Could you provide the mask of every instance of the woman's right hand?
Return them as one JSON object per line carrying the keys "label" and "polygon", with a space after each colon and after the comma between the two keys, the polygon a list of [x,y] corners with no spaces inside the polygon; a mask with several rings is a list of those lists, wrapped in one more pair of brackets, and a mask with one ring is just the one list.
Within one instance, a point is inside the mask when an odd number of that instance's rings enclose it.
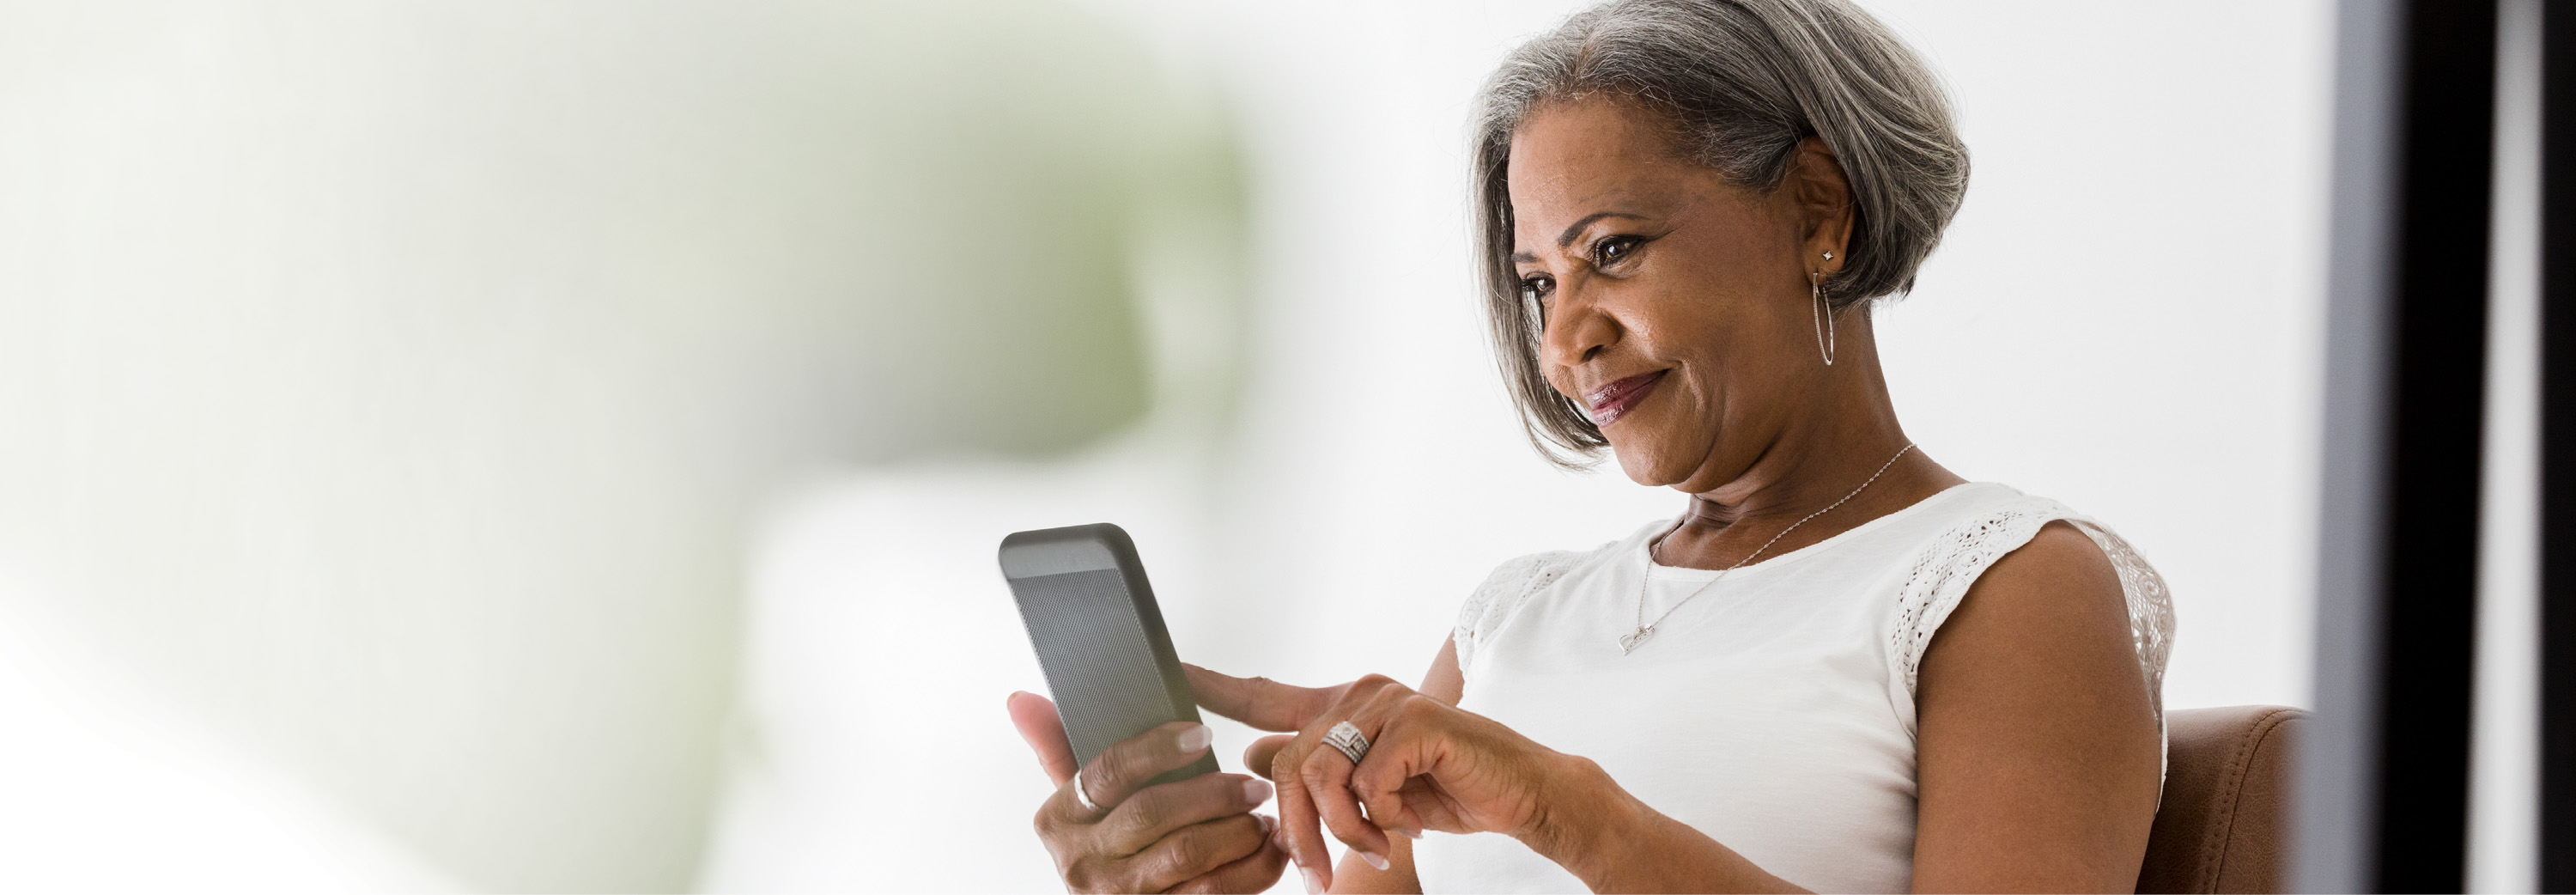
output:
{"label": "woman's right hand", "polygon": [[[1070,892],[1260,892],[1278,881],[1289,856],[1274,840],[1275,820],[1250,813],[1273,794],[1269,783],[1245,775],[1217,773],[1149,787],[1144,783],[1165,772],[1188,766],[1210,747],[1212,738],[1204,724],[1170,723],[1112,746],[1079,770],[1053,702],[1025,691],[1011,695],[1007,709],[1057,789],[1036,812],[1035,825]],[[1100,813],[1086,810],[1072,791],[1075,774]]]}

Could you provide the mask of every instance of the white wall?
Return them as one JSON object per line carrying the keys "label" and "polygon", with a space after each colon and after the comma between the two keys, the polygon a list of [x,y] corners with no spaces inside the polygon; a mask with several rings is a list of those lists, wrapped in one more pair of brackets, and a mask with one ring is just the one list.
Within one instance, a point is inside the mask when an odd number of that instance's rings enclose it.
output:
{"label": "white wall", "polygon": [[[1468,588],[1512,554],[1599,543],[1680,506],[1679,496],[1544,467],[1525,447],[1487,358],[1467,271],[1462,163],[1466,103],[1492,61],[1573,2],[1069,0],[1061,5],[129,2],[0,4],[0,563],[32,584],[0,590],[0,620],[54,616],[190,731],[132,771],[105,744],[160,737],[163,722],[107,723],[0,756],[0,778],[108,781],[181,771],[224,781],[161,803],[128,786],[117,804],[237,824],[257,861],[295,862],[295,841],[336,859],[212,882],[539,888],[796,888],[1044,890],[1053,884],[1025,820],[1046,788],[1000,710],[1009,689],[1044,689],[989,553],[1004,531],[1109,518],[1137,534],[1186,657],[1296,682],[1421,672]],[[1870,1],[1952,81],[1977,169],[1965,209],[1911,297],[1879,326],[1900,408],[1923,449],[1961,472],[2061,498],[2121,529],[2172,581],[2181,625],[2166,691],[2170,706],[2305,701],[2328,35],[2324,0],[2126,4]],[[946,400],[952,379],[1015,395],[1076,381],[1011,365],[1051,349],[1026,314],[1099,297],[1101,282],[1131,284],[1155,410],[1115,438],[1054,459],[969,424],[962,453],[898,438],[997,408]],[[1110,233],[1091,224],[1130,212],[1113,189],[1010,215],[1029,195],[1114,168],[1141,194],[1187,182],[1189,214]],[[38,725],[59,700],[126,701],[27,654],[0,717]],[[103,790],[65,785],[0,807],[10,829],[68,817]],[[181,825],[136,829],[121,854],[204,854]],[[969,173],[919,177],[926,154]],[[1219,727],[1227,765],[1247,736]]]}
{"label": "white wall", "polygon": [[[1963,474],[2057,497],[2118,527],[2171,579],[2182,621],[2167,696],[2175,706],[2304,701],[2319,332],[2330,6],[2308,2],[2199,4],[1867,3],[1918,46],[1953,86],[1976,169],[1965,207],[1912,297],[1885,311],[1881,336],[1901,414],[1924,449]],[[1455,599],[1502,556],[1600,542],[1680,503],[1606,473],[1571,479],[1537,465],[1514,431],[1480,336],[1464,257],[1463,119],[1470,92],[1498,54],[1576,3],[1304,4],[1296,14],[1236,4],[1200,14],[1193,54],[1234,88],[1260,186],[1256,365],[1243,434],[1228,454],[1237,490],[1229,586],[1250,604],[1311,604],[1309,619],[1373,613],[1391,630],[1346,635],[1330,660],[1297,647],[1278,658],[1319,675],[1424,663]]]}
{"label": "white wall", "polygon": [[[1519,552],[1594,545],[1679,508],[1680,498],[1605,474],[1564,475],[1535,460],[1515,428],[1480,335],[1465,250],[1462,160],[1466,106],[1480,76],[1518,38],[1550,24],[1574,3],[1313,3],[1291,6],[1095,0],[1088,4],[1155,36],[1175,71],[1208,73],[1231,96],[1255,176],[1256,286],[1249,382],[1236,428],[1210,443],[1150,436],[1059,465],[854,471],[782,503],[752,595],[750,705],[763,750],[736,770],[742,785],[707,881],[715,887],[1041,888],[1047,868],[1025,823],[1047,788],[1000,711],[1006,689],[1043,690],[985,546],[1014,527],[1116,519],[1137,533],[1183,656],[1223,669],[1319,683],[1375,671],[1416,678],[1446,633],[1458,601],[1496,563]],[[1900,411],[1923,449],[1961,473],[2060,498],[2118,528],[2168,576],[2180,622],[2165,695],[2170,707],[2307,702],[2330,8],[2320,0],[2296,2],[2127,4],[1874,2],[1953,84],[1976,170],[1965,208],[1913,297],[1886,311],[1880,332]],[[1249,733],[1221,724],[1218,753],[1230,768]],[[870,634],[870,601],[890,607],[877,620],[937,637]],[[924,805],[917,819],[886,815],[886,804]],[[937,769],[932,779],[888,781],[913,766]]]}

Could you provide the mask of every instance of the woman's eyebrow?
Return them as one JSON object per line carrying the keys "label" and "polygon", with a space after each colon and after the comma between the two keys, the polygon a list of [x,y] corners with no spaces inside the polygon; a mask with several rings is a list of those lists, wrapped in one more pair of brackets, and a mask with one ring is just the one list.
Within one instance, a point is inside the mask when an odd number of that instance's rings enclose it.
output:
{"label": "woman's eyebrow", "polygon": [[1585,228],[1596,221],[1607,218],[1620,218],[1634,220],[1645,220],[1644,216],[1630,213],[1611,211],[1594,212],[1579,220],[1563,231],[1556,241],[1560,248],[1570,246]]}

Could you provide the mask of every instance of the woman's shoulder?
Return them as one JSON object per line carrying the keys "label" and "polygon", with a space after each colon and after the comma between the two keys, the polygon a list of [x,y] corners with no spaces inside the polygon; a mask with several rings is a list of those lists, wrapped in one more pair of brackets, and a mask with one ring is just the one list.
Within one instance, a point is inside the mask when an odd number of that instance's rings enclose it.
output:
{"label": "woman's shoulder", "polygon": [[1479,590],[1537,577],[1553,578],[1586,563],[1611,559],[1629,550],[1639,549],[1640,544],[1674,525],[1673,519],[1658,519],[1640,525],[1626,536],[1602,543],[1589,549],[1545,551],[1517,556],[1502,562],[1495,567]]}
{"label": "woman's shoulder", "polygon": [[[1919,585],[1933,585],[1945,578],[1961,576],[1972,578],[2006,554],[2025,548],[2054,522],[2084,534],[2095,547],[2077,549],[2090,554],[2094,548],[2117,565],[2120,555],[2136,553],[2104,523],[2059,501],[1994,482],[1969,482],[1949,488],[1915,508],[1924,510],[1911,525],[1919,542],[1915,548],[1913,577]],[[2063,551],[2075,542],[2052,539],[2040,547],[2053,552]]]}
{"label": "woman's shoulder", "polygon": [[1492,569],[1484,580],[1471,591],[1459,612],[1458,625],[1462,632],[1470,632],[1490,627],[1489,622],[1507,613],[1519,600],[1557,580],[1586,562],[1608,555],[1620,542],[1610,542],[1589,550],[1558,550],[1520,555],[1504,561]]}
{"label": "woman's shoulder", "polygon": [[[2106,524],[2053,499],[2032,495],[1998,483],[1981,482],[1957,486],[1961,498],[1945,509],[1933,534],[1920,545],[1900,586],[1887,648],[1901,694],[1909,704],[1917,686],[1920,664],[1935,634],[1978,582],[2005,557],[2019,554],[2045,568],[2061,565],[2097,568],[2106,563],[2117,579],[2140,661],[2153,689],[2159,689],[2175,623],[2167,584],[2139,552]],[[2065,532],[2049,528],[2063,522]]]}
{"label": "woman's shoulder", "polygon": [[[1957,486],[1942,494],[1946,504],[1924,521],[1922,539],[1913,547],[1912,562],[1900,588],[1900,628],[1923,640],[1972,585],[2003,558],[2026,550],[2080,565],[2107,561],[2131,590],[2153,591],[2139,596],[2162,597],[2163,584],[2135,549],[2105,524],[2058,501],[1993,482],[1974,482]],[[2057,522],[2085,537],[2041,537]]]}
{"label": "woman's shoulder", "polygon": [[1528,598],[1578,570],[1613,561],[1673,524],[1669,519],[1647,522],[1625,537],[1603,543],[1591,549],[1546,551],[1515,556],[1495,566],[1482,583],[1472,590],[1459,611],[1453,636],[1462,668],[1466,664],[1480,636],[1491,632]]}
{"label": "woman's shoulder", "polygon": [[[2146,581],[2156,574],[2137,550],[2104,522],[2051,498],[2029,494],[2001,483],[1975,482],[1954,487],[1942,496],[1955,498],[1937,515],[1916,555],[1906,588],[1911,591],[1962,591],[2004,556],[2027,549],[2078,564],[2107,563],[2122,576],[2124,585],[2149,586],[2161,593],[2162,580]],[[2042,536],[2060,522],[2067,531],[2053,537]]]}

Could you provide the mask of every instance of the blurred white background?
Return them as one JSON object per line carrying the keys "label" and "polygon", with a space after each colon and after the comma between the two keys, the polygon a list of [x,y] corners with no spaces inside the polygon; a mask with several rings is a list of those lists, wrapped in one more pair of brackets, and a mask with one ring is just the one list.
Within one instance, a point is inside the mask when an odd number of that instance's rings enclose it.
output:
{"label": "blurred white background", "polygon": [[[0,628],[22,639],[0,709],[31,745],[0,754],[0,778],[53,781],[0,804],[0,829],[40,830],[207,888],[1049,890],[1056,885],[1027,820],[1048,787],[1001,711],[1011,689],[1045,690],[991,554],[1009,530],[1114,520],[1136,535],[1185,659],[1296,682],[1421,673],[1470,587],[1511,555],[1596,544],[1680,508],[1679,496],[1541,464],[1518,432],[1481,335],[1465,245],[1464,122],[1474,88],[1498,56],[1576,2],[1214,3],[1144,0],[932,4],[0,4],[0,458]],[[2056,497],[2119,528],[2172,582],[2180,621],[2166,704],[2306,703],[2331,9],[2323,0],[2135,4],[1867,1],[1951,82],[1976,168],[1965,207],[1913,296],[1880,311],[1888,371],[1910,433],[1954,471]],[[143,882],[72,860],[0,866],[0,882],[103,887]],[[74,820],[102,813],[172,819],[93,834]],[[1218,755],[1231,770],[1249,733],[1221,724]]]}
{"label": "blurred white background", "polygon": [[[1680,508],[1676,496],[1632,485],[1616,472],[1562,475],[1537,462],[1517,431],[1483,343],[1466,258],[1462,128],[1474,88],[1499,54],[1576,3],[1314,4],[1285,8],[1099,2],[1098,8],[1155,39],[1176,65],[1226,85],[1252,157],[1255,267],[1249,372],[1238,423],[1211,443],[1138,439],[1065,463],[853,472],[805,491],[773,513],[751,593],[749,711],[757,732],[707,880],[724,888],[1043,888],[1051,868],[1038,848],[988,853],[989,842],[1017,840],[1046,785],[998,709],[1000,693],[1044,689],[1003,589],[987,569],[991,545],[1010,530],[1111,519],[1138,537],[1183,656],[1225,670],[1319,684],[1375,671],[1415,680],[1441,643],[1460,599],[1500,560],[1528,551],[1592,546]],[[2325,4],[1870,3],[1952,82],[1977,168],[1966,206],[1912,297],[1886,310],[1880,331],[1900,411],[1923,448],[1963,474],[2054,496],[2111,522],[2153,559],[2173,584],[2181,626],[2165,694],[2170,707],[2307,702],[2330,7]],[[1231,769],[1252,732],[1221,722],[1218,753]]]}

